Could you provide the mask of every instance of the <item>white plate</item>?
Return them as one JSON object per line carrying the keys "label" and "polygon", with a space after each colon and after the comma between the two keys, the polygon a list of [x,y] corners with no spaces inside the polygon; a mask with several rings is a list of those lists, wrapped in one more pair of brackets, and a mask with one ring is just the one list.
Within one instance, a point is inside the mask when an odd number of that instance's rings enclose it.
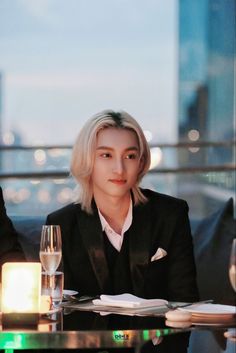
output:
{"label": "white plate", "polygon": [[233,325],[235,321],[230,320],[226,321],[227,320],[223,321],[215,322],[214,321],[202,322],[200,320],[198,321],[194,321],[193,320],[192,325],[199,326],[209,326],[224,327],[231,326]]}
{"label": "white plate", "polygon": [[236,313],[236,307],[234,306],[229,305],[213,304],[193,304],[193,305],[186,307],[182,308],[178,308],[178,310],[181,310],[188,311],[195,315],[235,315]]}
{"label": "white plate", "polygon": [[63,290],[63,294],[66,295],[74,295],[78,294],[78,291],[72,290]]}

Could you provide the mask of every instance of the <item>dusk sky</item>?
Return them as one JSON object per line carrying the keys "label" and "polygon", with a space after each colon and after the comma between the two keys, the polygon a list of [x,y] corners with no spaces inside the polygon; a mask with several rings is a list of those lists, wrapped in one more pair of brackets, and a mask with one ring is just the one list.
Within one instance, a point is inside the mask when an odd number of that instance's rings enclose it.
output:
{"label": "dusk sky", "polygon": [[154,142],[172,142],[176,140],[177,92],[177,39],[178,35],[177,14],[177,0],[24,0],[0,0],[0,71],[3,77],[2,87],[3,95],[2,120],[3,132],[13,128],[21,133],[25,144],[38,143],[72,143],[84,122],[93,114],[103,109],[125,110],[135,117],[145,130],[151,130],[154,135]]}

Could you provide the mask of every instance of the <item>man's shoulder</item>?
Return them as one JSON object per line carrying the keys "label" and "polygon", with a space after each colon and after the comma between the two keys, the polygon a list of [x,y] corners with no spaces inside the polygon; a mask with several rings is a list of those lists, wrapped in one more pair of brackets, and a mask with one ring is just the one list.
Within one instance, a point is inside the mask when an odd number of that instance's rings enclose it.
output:
{"label": "man's shoulder", "polygon": [[142,189],[142,192],[146,197],[148,201],[147,200],[148,204],[150,202],[153,206],[162,207],[174,208],[179,207],[188,207],[186,201],[180,198],[175,197],[167,194],[161,193],[158,192],[153,190],[147,189]]}
{"label": "man's shoulder", "polygon": [[81,210],[81,208],[79,204],[71,203],[67,205],[52,212],[48,215],[48,217],[53,218],[59,218],[70,217],[74,215],[74,214],[80,210]]}

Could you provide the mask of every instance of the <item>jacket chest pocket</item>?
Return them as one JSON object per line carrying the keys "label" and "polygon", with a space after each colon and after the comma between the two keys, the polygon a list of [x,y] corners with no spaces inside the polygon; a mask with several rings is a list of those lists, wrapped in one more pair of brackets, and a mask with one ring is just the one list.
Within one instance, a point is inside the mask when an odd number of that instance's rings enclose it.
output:
{"label": "jacket chest pocket", "polygon": [[152,281],[158,279],[163,279],[163,276],[166,276],[167,272],[168,262],[167,257],[163,257],[163,258],[156,260],[152,261],[148,264],[147,271],[147,277]]}

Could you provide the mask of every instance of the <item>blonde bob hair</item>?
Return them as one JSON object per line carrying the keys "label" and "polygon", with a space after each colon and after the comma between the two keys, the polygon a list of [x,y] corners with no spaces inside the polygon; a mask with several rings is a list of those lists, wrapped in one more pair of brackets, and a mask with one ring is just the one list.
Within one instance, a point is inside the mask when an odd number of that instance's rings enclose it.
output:
{"label": "blonde bob hair", "polygon": [[150,149],[141,127],[134,118],[124,111],[115,112],[112,110],[105,110],[93,116],[89,119],[81,130],[75,142],[72,153],[71,164],[71,173],[78,183],[78,189],[77,187],[78,194],[75,202],[81,204],[81,208],[88,213],[92,213],[92,206],[91,206],[93,195],[91,176],[93,169],[98,131],[109,128],[109,127],[121,129],[127,129],[134,132],[137,137],[139,148],[141,164],[142,168],[137,176],[137,180],[132,189],[134,204],[137,204],[146,202],[146,198],[141,191],[139,187],[139,184],[142,178],[148,171],[150,164]]}

